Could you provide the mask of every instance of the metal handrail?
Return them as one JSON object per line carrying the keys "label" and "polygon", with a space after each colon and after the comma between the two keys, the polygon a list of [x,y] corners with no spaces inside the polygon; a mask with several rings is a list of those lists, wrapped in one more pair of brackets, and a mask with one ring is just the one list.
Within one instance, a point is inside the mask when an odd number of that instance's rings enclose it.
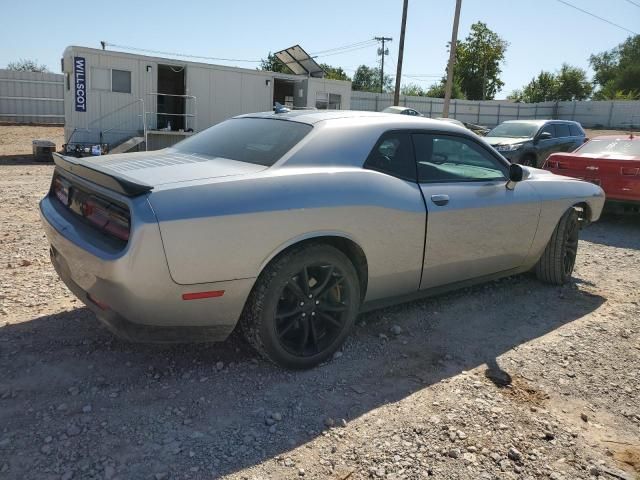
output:
{"label": "metal handrail", "polygon": [[187,130],[188,125],[187,118],[193,118],[192,130],[197,132],[197,97],[192,95],[186,95],[170,94],[155,92],[151,92],[146,95],[155,96],[161,96],[174,97],[188,99],[193,101],[193,113],[185,113],[181,114],[169,113],[165,113],[146,111],[144,113],[145,146],[147,143],[148,130],[147,119],[149,115],[155,115],[157,124],[157,115],[185,117],[185,130]]}

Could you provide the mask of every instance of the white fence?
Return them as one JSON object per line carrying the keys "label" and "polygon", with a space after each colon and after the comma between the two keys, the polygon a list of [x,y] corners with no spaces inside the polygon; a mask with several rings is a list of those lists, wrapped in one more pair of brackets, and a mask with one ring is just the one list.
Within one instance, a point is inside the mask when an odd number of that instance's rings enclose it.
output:
{"label": "white fence", "polygon": [[0,69],[0,122],[17,123],[64,124],[64,104],[63,100],[64,76],[60,74],[28,72],[20,72]]}
{"label": "white fence", "polygon": [[[584,127],[629,128],[640,128],[640,101],[570,101],[531,103],[516,103],[504,100],[479,101],[461,100],[451,100],[450,116],[464,122],[494,126],[506,120],[521,119],[543,119],[547,118],[573,120],[580,122]],[[380,111],[393,104],[393,94],[352,91],[351,106],[352,110]],[[442,117],[443,99],[401,95],[399,105],[415,109],[428,117]]]}

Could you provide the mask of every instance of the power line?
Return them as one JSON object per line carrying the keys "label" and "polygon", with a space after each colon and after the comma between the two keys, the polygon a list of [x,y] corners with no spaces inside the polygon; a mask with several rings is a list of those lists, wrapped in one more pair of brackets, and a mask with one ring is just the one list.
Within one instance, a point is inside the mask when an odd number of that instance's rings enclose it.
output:
{"label": "power line", "polygon": [[329,49],[319,51],[311,53],[311,55],[317,56],[317,55],[331,52],[346,49],[348,49],[366,44],[373,44],[376,42],[373,38],[368,40],[355,43]]}
{"label": "power line", "polygon": [[203,59],[219,61],[239,62],[252,63],[259,63],[263,60],[250,60],[246,59],[226,58],[203,56],[171,52],[162,51],[129,46],[120,45],[104,42],[104,46],[108,46],[122,49],[162,55],[190,58]]}
{"label": "power line", "polygon": [[634,35],[637,35],[637,33],[620,25],[606,19],[588,11],[574,5],[563,0],[556,0],[559,2],[570,7],[589,15],[611,25],[626,31]]}
{"label": "power line", "polygon": [[638,7],[640,7],[640,4],[633,2],[635,1],[629,0],[625,0],[629,3]]}
{"label": "power line", "polygon": [[374,45],[373,42],[372,44],[368,44],[346,50],[339,51],[337,52],[319,55],[313,55],[315,59],[316,58],[322,58],[330,56],[339,55],[352,52],[366,48],[369,48]]}

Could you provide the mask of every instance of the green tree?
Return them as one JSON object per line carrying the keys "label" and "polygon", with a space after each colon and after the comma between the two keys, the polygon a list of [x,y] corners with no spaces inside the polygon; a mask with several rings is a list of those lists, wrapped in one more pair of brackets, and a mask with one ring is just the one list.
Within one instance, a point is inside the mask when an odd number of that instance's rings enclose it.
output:
{"label": "green tree", "polygon": [[410,96],[426,96],[426,91],[419,85],[414,83],[410,83],[402,86],[399,92],[403,95]]}
{"label": "green tree", "polygon": [[589,98],[592,91],[592,86],[585,71],[580,68],[571,66],[567,64],[563,64],[560,70],[555,73],[543,71],[520,90],[515,90],[508,98],[513,101],[531,103],[549,101],[558,101],[583,100]]}
{"label": "green tree", "polygon": [[557,99],[558,86],[558,82],[555,74],[551,72],[541,71],[538,76],[533,78],[528,84],[524,86],[522,90],[519,94],[518,100],[527,103],[532,103],[548,101],[552,101]]}
{"label": "green tree", "polygon": [[338,80],[351,81],[351,79],[341,67],[336,67],[323,63],[319,65],[325,72],[324,78],[329,79]]}
{"label": "green tree", "polygon": [[504,62],[505,53],[509,43],[504,40],[496,33],[490,29],[482,22],[476,22],[471,27],[471,31],[464,41],[458,42],[456,50],[456,62],[454,68],[454,78],[458,81],[465,96],[470,100],[493,99],[496,93],[500,91],[504,83],[500,80],[501,66]]}
{"label": "green tree", "polygon": [[564,63],[556,76],[557,87],[556,100],[584,100],[590,97],[593,90],[591,82],[589,81],[585,70],[578,67],[571,66]]}
{"label": "green tree", "polygon": [[629,93],[637,92],[640,87],[640,34],[629,38],[611,50],[592,55],[588,58],[594,71],[594,83],[599,87],[594,95],[594,99],[607,99],[617,95],[624,96]]}
{"label": "green tree", "polygon": [[273,54],[270,51],[266,59],[261,59],[260,66],[256,69],[260,70],[280,73],[291,74],[294,73],[285,65]]}
{"label": "green tree", "polygon": [[[360,65],[354,75],[352,82],[352,89],[359,91],[380,92],[380,69],[377,67],[369,67],[365,65]],[[393,92],[393,84],[392,77],[385,74],[383,81],[383,92]]]}
{"label": "green tree", "polygon": [[7,68],[9,70],[17,71],[40,72],[48,72],[46,65],[42,64],[38,64],[37,61],[26,59],[20,59],[17,61],[8,63]]}
{"label": "green tree", "polygon": [[[445,98],[446,78],[442,78],[440,82],[432,84],[429,88],[425,93],[425,96],[433,98]],[[457,79],[453,82],[452,86],[451,99],[464,99],[466,98],[459,81]]]}

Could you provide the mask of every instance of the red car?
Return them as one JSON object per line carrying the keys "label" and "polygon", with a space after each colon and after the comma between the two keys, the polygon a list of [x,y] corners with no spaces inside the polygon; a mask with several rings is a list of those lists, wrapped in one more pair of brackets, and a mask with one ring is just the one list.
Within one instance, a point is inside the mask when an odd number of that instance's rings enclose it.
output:
{"label": "red car", "polygon": [[553,153],[547,159],[543,168],[556,174],[573,177],[597,184],[605,191],[607,201],[621,207],[625,210],[640,213],[640,136],[628,135],[606,135],[595,137],[571,153]]}

